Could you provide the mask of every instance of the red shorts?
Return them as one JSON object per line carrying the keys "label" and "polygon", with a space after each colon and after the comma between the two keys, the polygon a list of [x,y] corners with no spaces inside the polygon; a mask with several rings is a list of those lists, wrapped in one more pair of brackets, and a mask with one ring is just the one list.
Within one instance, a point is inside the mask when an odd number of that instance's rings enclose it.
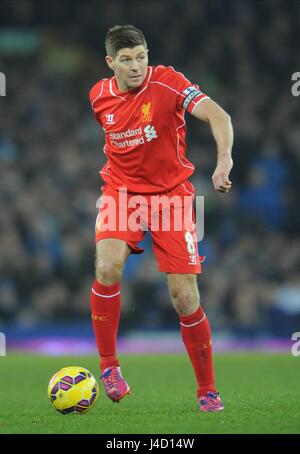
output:
{"label": "red shorts", "polygon": [[[153,244],[153,250],[158,262],[158,272],[192,274],[200,274],[202,257],[199,257],[195,226],[195,216],[193,204],[195,193],[192,183],[187,180],[164,194],[137,194],[127,193],[124,188],[117,191],[107,184],[102,185],[102,193],[99,211],[96,221],[95,232],[95,241],[97,242],[102,239],[115,238],[125,241],[131,249],[131,253],[136,254],[142,253],[144,250],[138,247],[138,243],[143,240],[146,230],[150,232]],[[157,203],[163,199],[166,203]],[[170,204],[170,199],[176,202]]]}

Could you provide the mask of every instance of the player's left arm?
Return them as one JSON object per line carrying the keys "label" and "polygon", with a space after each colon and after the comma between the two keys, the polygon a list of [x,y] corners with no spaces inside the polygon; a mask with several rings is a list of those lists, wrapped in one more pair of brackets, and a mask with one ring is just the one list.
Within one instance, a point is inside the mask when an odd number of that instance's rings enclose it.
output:
{"label": "player's left arm", "polygon": [[209,123],[211,130],[217,146],[217,164],[212,179],[215,190],[221,192],[228,192],[232,185],[231,181],[229,179],[229,175],[233,165],[231,153],[233,142],[233,138],[234,136],[231,118],[217,103],[210,99],[204,99],[195,106],[191,113],[195,117],[202,121]]}

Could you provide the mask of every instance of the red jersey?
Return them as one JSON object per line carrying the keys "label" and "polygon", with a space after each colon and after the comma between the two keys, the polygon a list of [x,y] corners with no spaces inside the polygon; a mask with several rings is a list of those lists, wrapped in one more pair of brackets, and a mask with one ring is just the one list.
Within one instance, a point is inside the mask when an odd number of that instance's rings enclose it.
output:
{"label": "red jersey", "polygon": [[96,120],[103,128],[105,132],[105,141],[104,152],[107,157],[107,161],[100,173],[103,180],[115,189],[126,187],[128,192],[137,193],[155,193],[166,192],[184,181],[194,173],[194,166],[185,156],[186,151],[185,134],[186,136],[185,113],[186,109],[190,114],[198,103],[209,97],[201,92],[198,85],[193,84],[182,74],[169,67],[160,65],[155,67],[149,65],[146,77],[142,85],[136,89],[125,92],[119,91],[115,77],[101,80],[94,85],[90,92],[90,101]]}

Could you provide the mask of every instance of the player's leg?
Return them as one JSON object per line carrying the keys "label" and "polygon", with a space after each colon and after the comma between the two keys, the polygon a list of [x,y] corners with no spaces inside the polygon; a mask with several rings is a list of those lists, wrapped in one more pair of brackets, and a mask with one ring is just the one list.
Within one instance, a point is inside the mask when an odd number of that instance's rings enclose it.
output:
{"label": "player's leg", "polygon": [[[196,277],[201,271],[201,264],[203,260],[199,255],[195,224],[195,216],[193,208],[193,203],[195,191],[192,184],[188,181],[179,185],[168,193],[170,200],[175,196],[180,197],[182,203],[172,207],[170,204],[170,210],[161,210],[160,217],[166,219],[166,215],[170,215],[170,227],[167,232],[162,229],[156,232],[152,229],[151,233],[153,240],[153,249],[158,261],[159,271],[168,273],[168,285],[172,301],[179,316],[182,337],[195,373],[198,386],[197,393],[201,410],[215,411],[223,409],[223,405],[216,393],[214,382],[211,333],[209,323],[200,304],[199,294]],[[181,228],[176,228],[179,224],[181,219]]]}
{"label": "player's leg", "polygon": [[96,253],[95,272],[97,281],[106,286],[111,286],[120,282],[126,261],[131,252],[130,248],[126,242],[120,239],[113,238],[100,239],[96,244]]}
{"label": "player's leg", "polygon": [[96,263],[95,278],[91,292],[90,301],[92,312],[92,321],[100,359],[101,377],[107,394],[110,399],[116,402],[130,392],[130,388],[122,376],[116,350],[118,328],[120,316],[121,297],[120,292],[120,282],[125,263],[130,253],[138,254],[144,251],[136,245],[143,239],[143,232],[133,232],[128,228],[124,230],[119,230],[120,220],[128,219],[128,206],[121,206],[119,192],[104,184],[99,212],[96,220],[95,231],[96,255]]}
{"label": "player's leg", "polygon": [[193,367],[198,385],[197,394],[201,411],[219,411],[224,409],[223,405],[216,392],[214,381],[213,359],[212,346],[211,331],[209,322],[200,304],[200,300],[196,274],[178,274],[168,273],[168,286],[172,302],[180,320],[182,338],[184,343]]}
{"label": "player's leg", "polygon": [[101,378],[104,384],[106,393],[111,400],[118,401],[123,397],[130,392],[130,388],[122,376],[120,370],[120,365],[117,356],[116,346],[121,304],[120,293],[120,282],[124,266],[131,250],[125,241],[114,238],[100,239],[96,244],[96,277],[93,283],[90,298],[90,302],[92,313],[92,321],[97,345],[100,357]]}
{"label": "player's leg", "polygon": [[200,304],[200,297],[197,282],[197,274],[183,274],[167,273],[167,278],[168,286],[172,302],[175,309],[179,316],[189,316],[195,312],[199,308]]}

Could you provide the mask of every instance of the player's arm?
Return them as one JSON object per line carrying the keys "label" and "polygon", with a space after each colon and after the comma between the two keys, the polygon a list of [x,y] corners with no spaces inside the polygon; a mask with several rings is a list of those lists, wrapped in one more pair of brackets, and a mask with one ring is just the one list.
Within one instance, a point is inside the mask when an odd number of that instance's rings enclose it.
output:
{"label": "player's arm", "polygon": [[215,190],[221,192],[228,192],[232,184],[229,179],[229,175],[233,165],[231,154],[233,143],[233,129],[230,116],[215,102],[210,99],[204,99],[203,101],[197,104],[192,111],[191,114],[200,120],[209,123],[211,130],[217,146],[217,165],[212,178]]}

